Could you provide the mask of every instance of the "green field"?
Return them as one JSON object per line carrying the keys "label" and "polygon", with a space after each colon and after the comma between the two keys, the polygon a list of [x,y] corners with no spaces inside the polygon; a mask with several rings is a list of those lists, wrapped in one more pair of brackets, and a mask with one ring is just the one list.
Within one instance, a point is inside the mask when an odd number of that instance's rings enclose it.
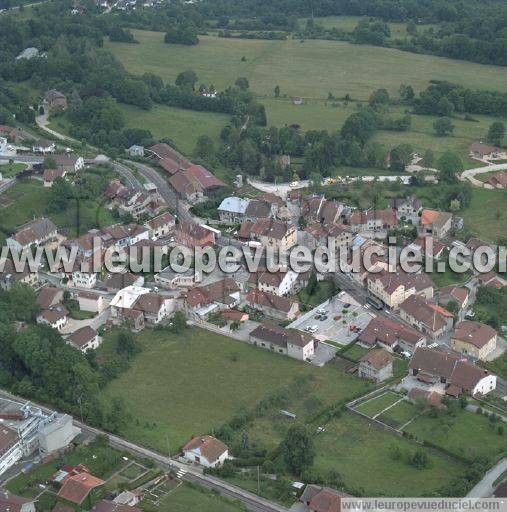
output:
{"label": "green field", "polygon": [[217,494],[192,484],[183,483],[175,488],[171,489],[165,497],[161,499],[160,503],[157,507],[144,499],[139,505],[141,509],[147,512],[163,512],[167,511],[174,512],[186,512],[190,510],[197,512],[239,512],[245,510],[240,504],[223,498]]}
{"label": "green field", "polygon": [[[108,386],[103,395],[104,399],[116,396],[124,398],[133,417],[124,433],[131,440],[165,452],[169,449],[174,453],[190,436],[208,433],[230,419],[243,409],[250,409],[269,394],[287,387],[296,389],[295,379],[302,378],[310,379],[307,388],[315,391],[319,398],[302,394],[289,402],[286,407],[301,416],[317,412],[312,406],[322,407],[369,389],[369,384],[357,378],[343,373],[331,365],[319,368],[199,329],[192,328],[179,335],[148,329],[138,336],[142,351],[133,362],[130,369]],[[313,399],[314,403],[306,403]]]}
{"label": "green field", "polygon": [[408,401],[404,401],[399,403],[378,417],[379,421],[386,423],[393,427],[398,429],[404,425],[418,414],[418,410],[414,404]]}
{"label": "green field", "polygon": [[475,188],[474,187],[470,204],[465,210],[459,212],[458,215],[463,217],[466,228],[480,238],[494,242],[500,239],[507,237],[507,190],[490,190]]}
{"label": "green field", "polygon": [[93,227],[110,225],[114,223],[111,213],[97,202],[92,200],[81,201],[78,208],[75,203],[66,211],[54,214],[46,214],[46,210],[50,201],[51,193],[50,188],[44,188],[41,181],[35,180],[28,180],[14,184],[4,195],[13,202],[10,205],[0,209],[1,213],[0,228],[0,236],[4,239],[18,226],[36,217],[47,216],[54,222],[57,227],[66,231],[70,237],[87,231]]}
{"label": "green field", "polygon": [[[326,426],[326,431],[315,438],[317,453],[314,468],[321,473],[334,469],[342,476],[347,487],[355,495],[376,496],[428,496],[460,475],[464,470],[464,466],[434,453],[429,453],[431,461],[430,467],[421,470],[411,466],[404,458],[416,450],[416,446],[403,439],[391,434],[371,423],[350,413],[345,413],[340,419],[334,420]],[[393,460],[390,454],[393,446],[399,446],[403,455],[400,460]]]}
{"label": "green field", "polygon": [[507,81],[507,69],[431,56],[414,54],[386,48],[363,45],[354,45],[344,42],[317,40],[308,40],[303,43],[291,39],[283,41],[226,39],[200,35],[200,42],[197,46],[168,45],[163,42],[163,33],[133,30],[134,37],[141,43],[137,45],[105,42],[105,46],[124,64],[128,71],[138,75],[149,72],[159,75],[165,80],[172,83],[178,74],[185,69],[193,69],[198,75],[200,83],[213,83],[220,91],[232,85],[238,76],[246,76],[254,93],[262,95],[272,95],[275,86],[280,85],[282,95],[325,99],[329,92],[340,98],[349,93],[354,99],[367,99],[373,90],[384,87],[394,94],[402,83],[409,83],[417,90],[425,88],[431,79],[447,80],[463,84],[473,88],[503,90]]}
{"label": "green field", "polygon": [[419,439],[429,441],[434,444],[460,456],[472,458],[479,456],[484,456],[492,459],[501,454],[507,452],[507,434],[498,435],[496,429],[502,422],[491,424],[486,416],[462,410],[454,417],[445,415],[445,421],[449,428],[443,429],[441,420],[425,415],[421,416],[411,423],[405,430]]}
{"label": "green field", "polygon": [[1,164],[0,167],[0,172],[2,175],[3,179],[10,178],[14,176],[20,172],[21,171],[27,168],[26,164],[20,163],[14,163],[10,164],[8,163],[6,164]]}
{"label": "green field", "polygon": [[140,127],[150,130],[155,138],[169,138],[182,153],[193,154],[197,138],[202,135],[209,135],[218,147],[220,130],[229,122],[230,116],[223,114],[188,110],[159,105],[149,111],[132,106],[120,104],[127,126],[132,127]]}
{"label": "green field", "polygon": [[369,400],[356,407],[358,411],[369,416],[373,416],[377,414],[386,408],[400,400],[402,397],[392,392],[387,392],[377,397]]}

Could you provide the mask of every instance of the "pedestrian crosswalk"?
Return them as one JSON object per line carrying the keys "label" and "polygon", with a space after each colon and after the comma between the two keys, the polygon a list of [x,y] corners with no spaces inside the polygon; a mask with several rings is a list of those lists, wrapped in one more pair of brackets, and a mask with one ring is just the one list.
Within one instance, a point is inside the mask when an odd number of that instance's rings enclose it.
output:
{"label": "pedestrian crosswalk", "polygon": [[180,468],[177,472],[177,477],[181,479],[181,478],[188,472],[184,470],[185,469]]}

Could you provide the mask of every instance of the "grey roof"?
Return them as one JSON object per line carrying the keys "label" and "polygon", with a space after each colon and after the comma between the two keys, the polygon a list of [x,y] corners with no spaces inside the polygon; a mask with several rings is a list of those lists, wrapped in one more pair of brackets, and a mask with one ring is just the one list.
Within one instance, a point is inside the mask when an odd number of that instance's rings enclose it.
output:
{"label": "grey roof", "polygon": [[223,211],[227,212],[244,214],[248,206],[250,201],[249,199],[245,199],[238,197],[228,197],[223,200],[218,208],[219,211]]}

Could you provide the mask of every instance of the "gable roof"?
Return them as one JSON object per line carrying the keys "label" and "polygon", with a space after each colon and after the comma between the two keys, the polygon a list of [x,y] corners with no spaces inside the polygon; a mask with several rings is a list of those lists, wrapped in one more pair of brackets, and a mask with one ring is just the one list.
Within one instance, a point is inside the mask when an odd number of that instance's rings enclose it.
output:
{"label": "gable roof", "polygon": [[146,223],[149,228],[152,229],[156,229],[163,226],[167,224],[171,224],[175,222],[175,218],[171,213],[167,212],[153,218]]}
{"label": "gable roof", "polygon": [[489,343],[492,338],[496,337],[497,333],[493,328],[485,324],[468,320],[464,320],[455,325],[455,331],[452,338],[472,345],[479,349],[480,349]]}
{"label": "gable roof", "polygon": [[68,477],[64,482],[58,494],[61,497],[75,504],[81,505],[82,503],[91,491],[91,490],[104,484],[104,481],[86,472],[82,472],[78,474]]}
{"label": "gable roof", "polygon": [[380,347],[379,349],[374,349],[370,351],[359,359],[361,363],[367,363],[374,367],[376,370],[380,370],[384,368],[393,362],[393,358],[390,353]]}
{"label": "gable roof", "polygon": [[255,288],[249,290],[246,296],[246,301],[250,303],[258,304],[258,305],[271,308],[287,313],[290,311],[297,302],[286,297],[283,297],[272,294],[271,293],[263,292]]}
{"label": "gable roof", "polygon": [[192,288],[192,289],[188,291],[186,300],[190,306],[195,307],[212,303],[216,301],[227,301],[223,303],[232,302],[227,298],[233,293],[239,292],[239,288],[236,282],[231,278],[227,277],[223,279],[210,284]]}
{"label": "gable roof", "polygon": [[279,220],[268,218],[263,218],[254,222],[251,226],[251,233],[257,236],[264,236],[278,240],[282,240],[292,228],[290,225],[285,222]]}
{"label": "gable roof", "polygon": [[192,176],[197,180],[204,190],[207,190],[220,187],[226,187],[228,186],[207,169],[201,165],[191,165],[186,169],[186,173]]}
{"label": "gable roof", "polygon": [[436,225],[437,227],[441,227],[447,223],[452,217],[452,213],[435,210],[429,209],[424,209],[422,212],[420,221],[423,226],[428,225]]}
{"label": "gable roof", "polygon": [[59,295],[60,291],[58,288],[51,286],[44,286],[39,293],[36,300],[38,305],[43,309],[49,308],[53,303],[56,297]]}
{"label": "gable roof", "polygon": [[26,246],[48,237],[52,233],[57,231],[57,228],[50,219],[43,217],[41,218],[32,220],[18,227],[15,233],[11,238],[16,241],[22,246]]}
{"label": "gable roof", "polygon": [[465,287],[458,286],[454,285],[449,285],[444,287],[439,290],[439,295],[441,299],[450,299],[456,301],[461,307],[468,298],[469,294],[469,290]]}
{"label": "gable roof", "polygon": [[359,334],[358,341],[373,347],[378,342],[391,346],[395,345],[397,341],[401,340],[406,343],[410,344],[414,346],[425,337],[423,334],[411,327],[397,322],[384,316],[378,316],[371,320],[365,329]]}
{"label": "gable roof", "polygon": [[98,335],[97,331],[90,326],[84,326],[76,331],[70,335],[68,339],[71,344],[76,347],[80,349],[87,344]]}
{"label": "gable roof", "polygon": [[422,324],[431,331],[434,332],[441,330],[446,324],[445,318],[453,318],[453,314],[441,307],[426,301],[423,297],[416,295],[412,295],[399,305],[400,309]]}
{"label": "gable roof", "polygon": [[221,211],[233,213],[244,214],[251,200],[233,196],[224,198],[218,208],[219,211]]}
{"label": "gable roof", "polygon": [[296,345],[302,348],[315,341],[315,339],[311,334],[294,329],[287,329],[271,323],[265,322],[260,325],[250,333],[250,336],[272,343],[281,347],[286,348],[288,344]]}
{"label": "gable roof", "polygon": [[247,206],[245,213],[248,217],[257,218],[266,218],[270,217],[271,213],[271,205],[265,201],[255,200],[251,200]]}
{"label": "gable roof", "polygon": [[35,500],[31,499],[22,497],[5,490],[0,491],[0,512],[21,512],[22,506],[28,503],[31,503]]}
{"label": "gable roof", "polygon": [[197,451],[211,463],[212,463],[219,459],[228,449],[227,445],[214,437],[207,435],[193,438],[182,447],[183,452],[188,451]]}

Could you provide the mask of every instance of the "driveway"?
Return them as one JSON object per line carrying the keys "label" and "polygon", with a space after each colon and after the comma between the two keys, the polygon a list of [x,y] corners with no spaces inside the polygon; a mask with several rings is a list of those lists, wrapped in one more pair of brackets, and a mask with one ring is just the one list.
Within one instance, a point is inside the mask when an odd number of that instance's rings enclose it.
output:
{"label": "driveway", "polygon": [[475,176],[479,174],[490,173],[488,172],[496,171],[507,170],[507,162],[502,164],[493,164],[481,167],[466,170],[460,175],[460,179],[464,181],[467,180],[471,182],[473,186],[484,188],[492,188],[486,185],[481,181],[476,179]]}

